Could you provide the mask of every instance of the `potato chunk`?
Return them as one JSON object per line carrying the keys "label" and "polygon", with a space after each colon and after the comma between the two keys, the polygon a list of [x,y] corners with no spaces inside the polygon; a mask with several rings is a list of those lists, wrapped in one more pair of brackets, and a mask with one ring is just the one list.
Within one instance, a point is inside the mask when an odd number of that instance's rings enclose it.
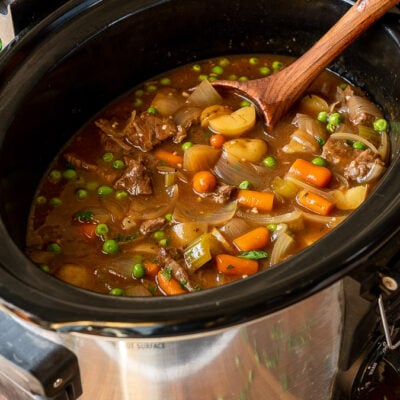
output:
{"label": "potato chunk", "polygon": [[264,140],[260,139],[242,138],[233,139],[225,143],[223,146],[224,151],[230,156],[235,157],[243,161],[253,162],[257,162],[261,161],[264,157],[267,151],[267,144]]}
{"label": "potato chunk", "polygon": [[209,126],[212,131],[222,134],[228,137],[237,137],[241,135],[249,130],[254,127],[256,120],[256,112],[254,106],[246,106],[239,109],[228,115],[222,115],[218,117],[214,118],[209,121]]}

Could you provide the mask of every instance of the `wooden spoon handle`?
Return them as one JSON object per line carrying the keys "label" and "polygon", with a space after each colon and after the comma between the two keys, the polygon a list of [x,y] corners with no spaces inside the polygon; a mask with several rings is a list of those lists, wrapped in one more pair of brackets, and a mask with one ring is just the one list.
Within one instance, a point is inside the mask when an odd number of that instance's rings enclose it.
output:
{"label": "wooden spoon handle", "polygon": [[256,100],[264,115],[268,126],[273,126],[314,80],[341,52],[379,18],[391,8],[397,4],[399,0],[358,0],[336,24],[302,56],[289,66],[271,78],[255,80],[245,91]]}

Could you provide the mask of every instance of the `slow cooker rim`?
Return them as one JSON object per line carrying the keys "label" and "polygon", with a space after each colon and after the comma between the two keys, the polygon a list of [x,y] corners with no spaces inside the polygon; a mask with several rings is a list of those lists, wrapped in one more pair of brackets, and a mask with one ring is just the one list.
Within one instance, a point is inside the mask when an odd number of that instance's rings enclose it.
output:
{"label": "slow cooker rim", "polygon": [[[306,268],[300,276],[291,276],[290,281],[285,276],[296,264],[313,260],[314,245],[294,258],[297,260],[288,260],[275,268],[240,282],[179,298],[160,298],[142,299],[112,298],[65,285],[51,277],[43,276],[43,283],[53,282],[55,288],[63,287],[69,296],[54,297],[42,292],[42,288],[31,288],[28,281],[14,276],[9,267],[7,271],[1,270],[3,292],[5,300],[20,308],[33,310],[35,315],[44,320],[57,322],[73,320],[88,319],[101,320],[107,313],[107,320],[146,321],[167,321],[171,319],[170,314],[171,309],[175,310],[183,320],[191,320],[202,316],[208,320],[226,315],[230,318],[245,318],[241,313],[254,306],[253,316],[258,314],[258,308],[262,308],[265,313],[276,311],[304,298],[339,279],[357,266],[359,262],[352,253],[353,243],[360,244],[364,253],[367,254],[383,239],[382,234],[371,239],[355,235],[346,245],[341,254],[334,254],[320,260],[311,268]],[[21,35],[6,53],[2,64],[0,58],[0,70],[20,47],[26,48],[30,41],[36,42],[39,34],[45,35],[50,31],[49,22],[63,24],[67,19],[64,14],[69,11],[71,18],[83,11],[82,4],[87,3],[94,5],[102,3],[102,1],[71,1],[32,30]],[[25,265],[30,263],[11,240],[7,245],[7,254],[2,250],[0,255],[3,266],[9,262],[7,258],[10,254]],[[399,201],[399,194],[392,190],[393,197],[384,204],[391,209],[386,216],[388,221],[398,221],[399,211],[395,208]],[[357,211],[351,218],[351,222],[347,221],[335,230],[343,233],[350,223],[363,226],[361,212]],[[384,182],[386,188],[393,188],[386,178],[367,202],[372,205],[372,201],[386,195],[380,190]],[[12,292],[10,286],[4,290],[5,285],[21,286],[22,293],[31,292],[34,298],[28,300]],[[265,285],[260,276],[279,278],[287,281],[279,288],[277,283],[273,286]],[[335,247],[331,234],[321,240],[317,245]],[[289,285],[303,280],[307,277],[312,279],[300,289],[294,290]],[[370,226],[391,228],[381,216]],[[83,311],[81,305],[82,299],[90,299],[103,306],[87,304]],[[237,292],[240,288],[240,301],[247,295],[245,304],[237,304],[233,308],[230,302],[238,302]],[[142,305],[148,301],[149,308],[132,310],[131,305],[137,303]],[[76,295],[79,299],[79,304],[73,304],[70,299]],[[164,2],[153,2],[145,1],[142,3],[151,3],[152,7]],[[1,229],[2,234],[8,235],[3,223]],[[256,292],[259,296],[254,296],[254,286],[259,287]],[[71,309],[62,310],[64,306],[70,307],[72,303]],[[345,261],[341,260],[343,254],[346,254]],[[59,306],[54,313],[54,305]],[[393,164],[389,170],[395,170]],[[333,266],[332,261],[339,262]],[[280,294],[272,296],[276,291]],[[71,311],[79,305],[77,310]],[[245,319],[250,317],[247,313]],[[52,302],[50,308],[48,302]],[[41,270],[36,273],[42,274]],[[398,159],[396,165],[400,164]]]}

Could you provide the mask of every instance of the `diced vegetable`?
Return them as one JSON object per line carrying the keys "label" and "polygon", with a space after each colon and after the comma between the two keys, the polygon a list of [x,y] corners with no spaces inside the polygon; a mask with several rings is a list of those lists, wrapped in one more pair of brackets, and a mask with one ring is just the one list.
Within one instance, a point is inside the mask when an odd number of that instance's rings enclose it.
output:
{"label": "diced vegetable", "polygon": [[90,289],[92,285],[93,280],[93,276],[90,270],[83,265],[71,264],[63,264],[57,272],[57,277],[62,280],[71,284],[88,289]]}
{"label": "diced vegetable", "polygon": [[202,112],[200,116],[201,126],[205,128],[209,126],[209,121],[217,117],[224,115],[228,115],[232,113],[232,111],[229,107],[222,105],[216,104],[205,108]]}
{"label": "diced vegetable", "polygon": [[365,184],[360,186],[358,186],[345,190],[334,190],[333,195],[336,200],[336,207],[341,210],[351,210],[355,209],[361,205],[367,196],[368,188]]}
{"label": "diced vegetable", "polygon": [[215,260],[218,271],[227,275],[242,276],[246,276],[255,274],[259,270],[259,265],[257,261],[249,259],[237,257],[232,255],[226,254],[220,254],[215,257]]}
{"label": "diced vegetable", "polygon": [[175,153],[171,152],[161,149],[157,149],[154,153],[155,157],[169,165],[177,167],[182,167],[183,163],[183,157]]}
{"label": "diced vegetable", "polygon": [[183,161],[183,168],[188,171],[194,172],[211,169],[215,165],[221,154],[221,150],[208,145],[196,144],[191,147],[185,151]]}
{"label": "diced vegetable", "polygon": [[272,181],[271,186],[275,193],[283,197],[290,199],[295,197],[298,191],[298,187],[296,184],[285,178],[275,177]]}
{"label": "diced vegetable", "polygon": [[210,145],[216,148],[220,149],[226,141],[226,137],[220,134],[212,134],[209,139]]}
{"label": "diced vegetable", "polygon": [[222,103],[222,98],[216,90],[206,78],[199,84],[191,94],[187,100],[188,103],[195,106],[204,108],[213,105]]}
{"label": "diced vegetable", "polygon": [[239,251],[245,251],[262,249],[266,247],[270,238],[270,234],[269,230],[265,227],[258,227],[240,236],[233,240],[233,244],[236,246]]}
{"label": "diced vegetable", "polygon": [[297,202],[302,206],[320,215],[327,215],[331,212],[334,207],[334,204],[325,198],[316,194],[311,191],[305,190],[301,190],[296,197]]}
{"label": "diced vegetable", "polygon": [[328,112],[329,110],[329,106],[327,102],[321,97],[317,95],[313,94],[308,94],[302,98],[299,105],[300,109],[300,112],[307,114],[309,114],[316,117],[320,112]]}
{"label": "diced vegetable", "polygon": [[201,194],[213,192],[217,184],[217,182],[216,178],[210,171],[206,170],[205,171],[201,171],[197,172],[196,173],[193,177],[192,184],[193,188],[197,193]]}
{"label": "diced vegetable", "polygon": [[263,139],[242,138],[238,139],[234,139],[226,142],[223,146],[224,151],[230,156],[234,156],[240,160],[251,162],[257,162],[261,161],[264,157],[267,151],[267,144]]}
{"label": "diced vegetable", "polygon": [[273,207],[274,198],[274,194],[269,192],[261,192],[250,190],[239,190],[238,193],[237,200],[239,204],[247,208],[254,208],[260,211],[271,211]]}
{"label": "diced vegetable", "polygon": [[170,232],[171,244],[178,247],[183,247],[189,244],[208,230],[208,222],[184,222],[173,225]]}
{"label": "diced vegetable", "polygon": [[236,137],[241,135],[251,129],[255,125],[256,119],[256,112],[254,106],[247,106],[238,109],[229,115],[224,115],[214,118],[209,121],[209,126],[212,131],[225,135],[229,137]]}
{"label": "diced vegetable", "polygon": [[172,276],[170,271],[166,268],[161,270],[157,273],[157,282],[160,289],[164,294],[169,296],[172,295],[178,295],[187,293],[187,292],[178,281]]}
{"label": "diced vegetable", "polygon": [[146,272],[146,275],[150,276],[155,277],[160,269],[158,265],[158,264],[155,263],[150,261],[144,261],[143,264],[144,267]]}
{"label": "diced vegetable", "polygon": [[289,170],[289,174],[290,174],[307,182],[318,187],[326,187],[330,182],[332,177],[332,173],[328,168],[320,166],[315,165],[310,162],[303,159],[297,159],[292,165]]}

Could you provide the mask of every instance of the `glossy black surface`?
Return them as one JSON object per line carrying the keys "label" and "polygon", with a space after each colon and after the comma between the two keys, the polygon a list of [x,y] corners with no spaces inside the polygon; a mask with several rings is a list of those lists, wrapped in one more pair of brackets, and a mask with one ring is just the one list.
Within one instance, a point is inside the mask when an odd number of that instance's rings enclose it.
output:
{"label": "glossy black surface", "polygon": [[399,149],[400,50],[399,17],[395,12],[387,15],[356,42],[332,65],[332,69],[370,93],[374,101],[382,105],[388,118],[392,121],[392,165],[376,191],[354,215],[330,235],[300,254],[276,267],[240,282],[220,288],[180,297],[141,299],[110,297],[84,291],[67,285],[39,271],[23,254],[25,227],[31,200],[39,180],[56,153],[76,130],[109,102],[136,84],[164,71],[196,60],[227,54],[261,52],[298,56],[308,49],[350,6],[344,1],[329,1],[287,0],[282,7],[282,0],[249,1],[245,0],[222,1],[175,0],[163,1],[138,0],[74,1],[66,4],[16,40],[0,58],[0,208],[2,221],[0,225],[0,293],[4,300],[46,321],[55,322],[87,320],[106,321],[163,322],[146,333],[138,327],[132,334],[174,334],[233,324],[273,312],[306,297],[364,265],[385,241],[398,232],[400,211]]}

